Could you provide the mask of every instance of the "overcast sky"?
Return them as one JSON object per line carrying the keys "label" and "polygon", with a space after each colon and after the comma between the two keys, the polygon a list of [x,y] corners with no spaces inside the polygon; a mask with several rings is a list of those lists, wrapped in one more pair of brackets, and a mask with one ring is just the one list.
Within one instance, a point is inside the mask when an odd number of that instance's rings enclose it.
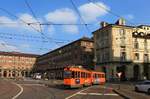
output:
{"label": "overcast sky", "polygon": [[[102,21],[106,21],[110,23],[114,23],[119,17],[112,14],[116,14],[127,19],[129,21],[128,25],[134,25],[129,22],[131,22],[137,25],[140,24],[150,24],[150,0],[92,0],[96,3],[89,2],[90,0],[73,0],[77,8],[80,13],[80,16],[74,8],[70,1],[72,0],[26,0],[32,9],[36,17],[36,19],[30,10],[24,0],[1,0],[0,5],[0,51],[18,51],[22,52],[40,54],[45,53],[51,50],[59,47],[65,44],[69,41],[75,40],[85,36],[92,37],[92,31],[94,31],[100,27],[99,24]],[[53,25],[45,26],[40,26],[37,22],[44,23],[67,24],[79,24],[88,23],[88,29],[83,25],[63,25],[57,26]],[[24,23],[37,23],[29,26]],[[42,29],[43,37],[40,32],[36,32]],[[113,12],[111,13],[107,12],[106,10]],[[61,39],[64,41],[57,40]],[[6,12],[8,10],[9,14]]]}

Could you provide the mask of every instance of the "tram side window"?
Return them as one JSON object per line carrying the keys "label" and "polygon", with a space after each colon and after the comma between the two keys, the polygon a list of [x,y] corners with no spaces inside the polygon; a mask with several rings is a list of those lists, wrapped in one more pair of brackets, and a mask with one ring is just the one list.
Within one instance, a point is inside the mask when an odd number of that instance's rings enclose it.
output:
{"label": "tram side window", "polygon": [[92,77],[91,76],[89,72],[88,74],[88,78]]}
{"label": "tram side window", "polygon": [[86,73],[86,78],[88,78],[88,73]]}
{"label": "tram side window", "polygon": [[94,74],[94,78],[96,78],[96,74]]}
{"label": "tram side window", "polygon": [[102,78],[102,74],[99,74],[99,78]]}
{"label": "tram side window", "polygon": [[98,78],[100,78],[100,74],[98,74]]}
{"label": "tram side window", "polygon": [[85,74],[84,72],[84,79],[86,75]]}
{"label": "tram side window", "polygon": [[83,72],[81,72],[81,78],[85,78],[85,73]]}
{"label": "tram side window", "polygon": [[104,74],[102,74],[102,78],[105,78]]}
{"label": "tram side window", "polygon": [[101,75],[100,73],[100,77],[103,78],[104,78],[102,73]]}
{"label": "tram side window", "polygon": [[97,77],[94,78],[98,78],[98,74],[94,75]]}
{"label": "tram side window", "polygon": [[80,72],[77,72],[77,78],[80,78]]}
{"label": "tram side window", "polygon": [[75,78],[75,71],[72,71],[72,78]]}
{"label": "tram side window", "polygon": [[83,72],[81,72],[81,78],[83,78]]}
{"label": "tram side window", "polygon": [[71,78],[71,71],[65,71],[64,74],[64,78]]}
{"label": "tram side window", "polygon": [[77,72],[75,72],[75,78],[77,78]]}

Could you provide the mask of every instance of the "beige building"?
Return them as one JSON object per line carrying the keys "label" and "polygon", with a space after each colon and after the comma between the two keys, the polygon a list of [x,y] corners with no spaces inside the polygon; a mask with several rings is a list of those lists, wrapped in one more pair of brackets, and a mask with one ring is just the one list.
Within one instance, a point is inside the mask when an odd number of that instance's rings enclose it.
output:
{"label": "beige building", "polygon": [[63,46],[47,53],[42,55],[37,58],[37,61],[34,70],[34,72],[38,72],[44,74],[45,74],[46,77],[50,78],[54,77],[58,79],[62,79],[63,77],[63,71],[64,67],[75,66],[82,66],[83,68],[90,69],[94,69],[93,59],[94,55],[93,48],[93,40],[90,38],[84,37],[82,38],[77,40]]}
{"label": "beige building", "polygon": [[107,80],[113,80],[116,78],[116,74],[119,72],[122,72],[121,79],[124,80],[128,79],[133,80],[140,80],[145,78],[150,79],[150,26],[143,25],[139,26],[129,26],[125,24],[125,20],[121,18],[114,24],[109,24],[105,22],[101,22],[101,28],[93,32],[94,37],[95,57],[94,59],[96,63],[96,65],[95,69],[97,70],[106,72],[107,76]]}
{"label": "beige building", "polygon": [[10,78],[21,77],[25,77],[29,76],[30,73],[36,61],[36,58],[38,55],[24,53],[14,52],[0,52],[0,78]]}

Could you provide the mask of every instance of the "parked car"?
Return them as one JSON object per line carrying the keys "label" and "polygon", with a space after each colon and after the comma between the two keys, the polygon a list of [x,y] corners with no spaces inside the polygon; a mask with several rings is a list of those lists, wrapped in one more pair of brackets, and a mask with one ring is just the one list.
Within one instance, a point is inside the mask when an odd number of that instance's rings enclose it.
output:
{"label": "parked car", "polygon": [[42,78],[42,75],[40,73],[36,73],[33,75],[33,79],[37,79],[38,80]]}
{"label": "parked car", "polygon": [[135,91],[139,92],[139,91],[143,92],[147,92],[150,96],[150,80],[145,80],[147,81],[138,82],[135,86]]}

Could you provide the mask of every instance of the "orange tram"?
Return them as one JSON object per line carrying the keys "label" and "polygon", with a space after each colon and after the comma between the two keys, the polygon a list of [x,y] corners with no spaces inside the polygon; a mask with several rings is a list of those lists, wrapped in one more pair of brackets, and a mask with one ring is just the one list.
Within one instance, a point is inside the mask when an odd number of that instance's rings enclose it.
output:
{"label": "orange tram", "polygon": [[105,73],[101,72],[91,71],[85,69],[74,67],[66,67],[68,68],[64,68],[64,86],[66,87],[75,88],[79,88],[85,86],[90,86],[94,84],[104,84],[105,82]]}

